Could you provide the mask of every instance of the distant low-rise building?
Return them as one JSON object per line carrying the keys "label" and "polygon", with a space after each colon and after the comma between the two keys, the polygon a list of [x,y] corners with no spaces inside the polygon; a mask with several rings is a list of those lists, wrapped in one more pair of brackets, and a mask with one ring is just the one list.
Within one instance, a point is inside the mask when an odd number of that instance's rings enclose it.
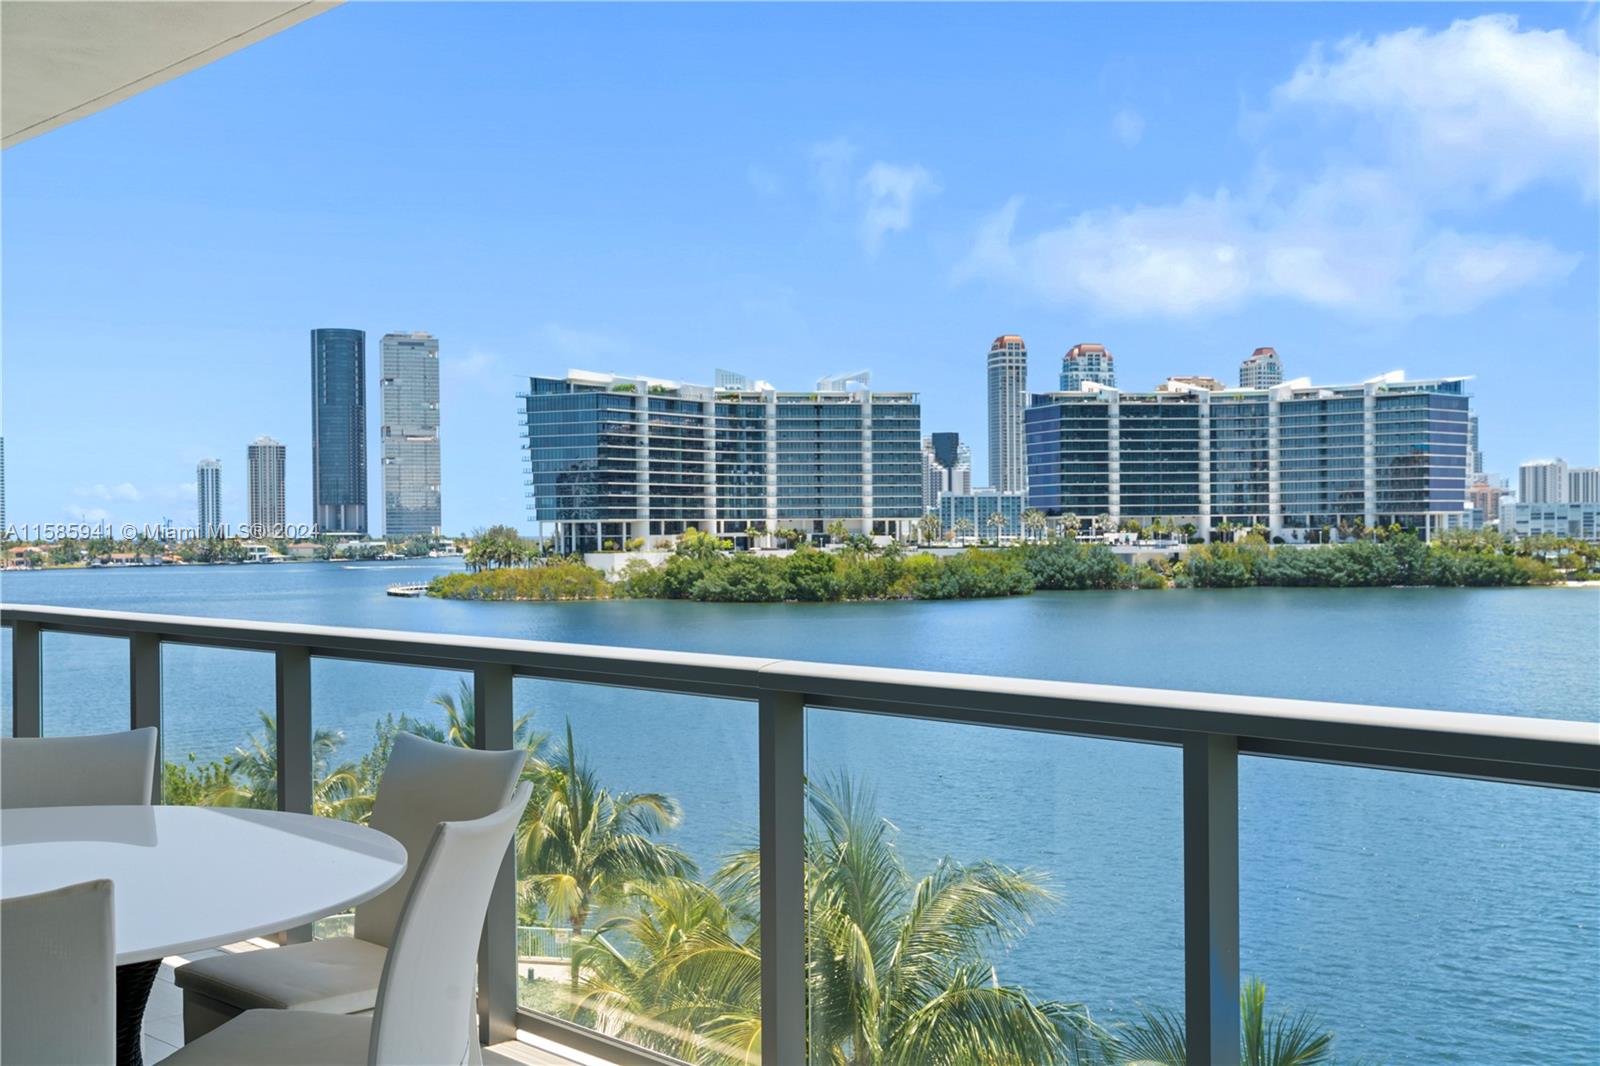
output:
{"label": "distant low-rise building", "polygon": [[1523,537],[1546,535],[1571,538],[1600,543],[1600,502],[1571,503],[1563,502],[1519,503],[1504,507],[1502,511],[1500,530],[1510,536]]}
{"label": "distant low-rise building", "polygon": [[[1026,503],[1026,494],[1021,492],[1005,492],[982,488],[963,493],[943,492],[939,499],[939,514],[941,526],[947,535],[953,535],[958,539],[975,541],[1016,540],[1023,536],[1022,516]],[[994,521],[996,513],[1004,519],[1003,525]]]}

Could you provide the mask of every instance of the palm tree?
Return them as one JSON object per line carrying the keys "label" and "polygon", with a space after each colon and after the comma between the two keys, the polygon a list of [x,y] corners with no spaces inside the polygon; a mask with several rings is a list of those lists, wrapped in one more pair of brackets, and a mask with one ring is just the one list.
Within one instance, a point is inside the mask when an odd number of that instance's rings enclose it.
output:
{"label": "palm tree", "polygon": [[1061,527],[1068,537],[1075,539],[1081,528],[1082,523],[1078,515],[1073,512],[1068,512],[1061,517],[1060,522]]}
{"label": "palm tree", "polygon": [[578,754],[569,720],[564,749],[538,771],[542,788],[533,798],[539,809],[519,826],[517,841],[522,871],[533,894],[549,913],[568,924],[575,941],[596,909],[612,906],[624,898],[631,884],[665,878],[694,876],[696,865],[681,849],[655,840],[661,832],[678,824],[682,814],[674,799],[659,793],[613,793],[601,787],[592,768]]}
{"label": "palm tree", "polygon": [[917,521],[916,526],[919,537],[925,543],[930,543],[938,539],[942,532],[942,523],[940,517],[937,513],[930,512],[924,515]]}
{"label": "palm tree", "polygon": [[[206,794],[204,801],[207,805],[272,809],[278,807],[278,745],[275,719],[264,711],[257,711],[263,728],[260,735],[252,733],[245,743],[224,760],[226,771]],[[363,823],[370,814],[373,796],[362,787],[356,765],[349,762],[335,764],[334,760],[345,741],[344,732],[325,728],[316,730],[312,737],[312,793],[311,814]]]}
{"label": "palm tree", "polygon": [[995,542],[997,545],[1009,523],[1007,516],[1001,510],[996,510],[988,516],[984,523],[994,532]]}
{"label": "palm tree", "polygon": [[[465,678],[459,678],[457,693],[441,692],[431,697],[430,702],[441,709],[446,717],[444,727],[408,719],[404,723],[409,732],[442,743],[463,748],[475,748],[475,694],[472,682]],[[548,738],[546,734],[534,733],[531,728],[532,716],[531,710],[516,718],[513,724],[513,746],[527,749],[530,761],[529,771]]]}
{"label": "palm tree", "polygon": [[[805,847],[811,1059],[834,1066],[957,1066],[977,1062],[996,1066],[1093,1061],[1107,1039],[1081,1006],[1033,999],[1021,986],[1002,984],[988,956],[989,949],[1002,949],[1028,928],[1036,908],[1052,898],[1037,876],[994,863],[942,860],[931,874],[914,884],[900,860],[890,823],[877,814],[873,797],[843,778],[810,789]],[[751,850],[734,857],[716,879],[734,914],[752,913],[759,889],[759,853]],[[753,998],[728,1003],[714,1030],[722,1040],[744,1042],[759,1025]],[[702,989],[742,989],[743,958],[722,953],[693,975]]]}
{"label": "palm tree", "polygon": [[[721,892],[690,879],[671,878],[631,886],[631,912],[606,922],[576,945],[571,962],[578,991],[573,994],[573,1016],[603,1033],[664,1050],[688,1062],[758,1063],[761,1039],[759,925],[753,913],[741,913]],[[619,938],[635,949],[625,952],[615,945]]]}
{"label": "palm tree", "polygon": [[958,518],[953,524],[950,531],[953,538],[959,540],[963,538],[970,537],[973,533],[974,529],[972,521],[966,518]]}
{"label": "palm tree", "polygon": [[1027,509],[1022,516],[1022,526],[1036,539],[1043,533],[1048,523],[1046,517],[1042,511],[1035,509]]}
{"label": "palm tree", "polygon": [[[1312,1013],[1303,1011],[1290,1015],[1268,1015],[1265,1007],[1266,985],[1258,979],[1250,979],[1241,991],[1241,1061],[1249,1066],[1325,1066],[1332,1063],[1333,1032],[1323,1028]],[[1114,1061],[1130,1066],[1189,1066],[1183,1017],[1168,1011],[1146,1012],[1142,1020],[1117,1034],[1114,1039]]]}

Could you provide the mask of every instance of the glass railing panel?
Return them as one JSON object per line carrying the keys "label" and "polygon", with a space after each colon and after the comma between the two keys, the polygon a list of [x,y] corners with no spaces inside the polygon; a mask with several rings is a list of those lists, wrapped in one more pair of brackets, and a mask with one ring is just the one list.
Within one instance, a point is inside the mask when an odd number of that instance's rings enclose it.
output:
{"label": "glass railing panel", "polygon": [[98,735],[130,728],[129,644],[128,639],[46,631],[40,633],[41,666],[41,733],[46,736]]}
{"label": "glass railing panel", "polygon": [[518,989],[523,1009],[555,1016],[696,1063],[754,1062],[759,1060],[760,968],[756,858],[758,847],[757,714],[747,702],[518,678],[514,688],[514,714],[536,749],[534,797],[518,833]]}
{"label": "glass railing panel", "polygon": [[[459,746],[472,746],[473,703],[470,672],[331,659],[313,658],[311,670],[312,706],[312,814],[366,823],[396,734],[403,731]],[[352,915],[330,915],[315,923],[316,937],[352,935]]]}
{"label": "glass railing panel", "polygon": [[1243,979],[1261,981],[1267,1018],[1304,1018],[1311,1033],[1332,1039],[1332,1062],[1600,1062],[1600,796],[1569,791],[1247,757],[1240,764],[1241,966]]}
{"label": "glass railing panel", "polygon": [[1182,1022],[1183,922],[1181,757],[1176,749],[993,728],[811,709],[806,724],[808,790],[807,869],[811,1062],[985,1061],[986,1054],[1017,1062],[1117,1061],[1115,1042],[1151,1011]]}
{"label": "glass railing panel", "polygon": [[14,733],[12,678],[12,665],[13,657],[11,628],[5,627],[0,633],[0,728],[4,729],[0,735],[11,737]]}
{"label": "glass railing panel", "polygon": [[277,768],[275,664],[271,653],[167,643],[161,648],[162,710],[163,801],[169,804],[228,806],[275,809]]}

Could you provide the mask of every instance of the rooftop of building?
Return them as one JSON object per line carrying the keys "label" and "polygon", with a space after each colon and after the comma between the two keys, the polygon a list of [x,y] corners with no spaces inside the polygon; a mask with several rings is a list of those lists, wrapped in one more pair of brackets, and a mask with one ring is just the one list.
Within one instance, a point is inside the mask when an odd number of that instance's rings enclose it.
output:
{"label": "rooftop of building", "polygon": [[1080,358],[1087,355],[1103,355],[1109,360],[1115,359],[1103,345],[1083,343],[1075,345],[1067,352],[1065,358],[1070,359]]}
{"label": "rooftop of building", "polygon": [[991,346],[991,352],[1001,350],[1005,348],[1012,342],[1025,347],[1025,343],[1019,335],[1012,335],[1008,334],[997,337]]}
{"label": "rooftop of building", "polygon": [[780,402],[858,402],[869,397],[877,401],[902,402],[914,401],[919,396],[916,392],[857,389],[826,390],[818,389],[783,390],[764,380],[754,380],[745,388],[717,387],[638,375],[626,375],[572,368],[562,377],[531,375],[530,382],[549,382],[568,385],[580,390],[673,396],[700,401],[747,397],[760,400],[772,395]]}
{"label": "rooftop of building", "polygon": [[1214,398],[1227,399],[1276,396],[1280,398],[1308,399],[1344,395],[1359,395],[1369,392],[1461,392],[1460,384],[1472,379],[1472,375],[1406,380],[1403,370],[1395,370],[1355,383],[1318,385],[1303,377],[1263,388],[1231,387],[1212,389],[1193,384],[1194,378],[1169,378],[1167,383],[1176,383],[1176,388],[1146,391],[1122,390],[1095,382],[1084,382],[1084,390],[1075,392],[1052,391],[1033,395],[1032,402],[1036,404],[1067,400],[1092,401],[1105,398],[1100,394],[1113,392],[1122,400],[1186,402],[1201,394]]}

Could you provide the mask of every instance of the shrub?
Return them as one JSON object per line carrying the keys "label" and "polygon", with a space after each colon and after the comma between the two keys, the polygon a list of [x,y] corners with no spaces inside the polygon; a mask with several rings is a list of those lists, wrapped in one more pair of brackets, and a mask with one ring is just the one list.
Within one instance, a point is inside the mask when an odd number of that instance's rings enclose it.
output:
{"label": "shrub", "polygon": [[604,575],[578,561],[565,559],[544,565],[531,567],[506,567],[472,573],[468,572],[452,573],[435,578],[428,586],[428,594],[441,598],[502,601],[549,601],[605,598],[609,594]]}
{"label": "shrub", "polygon": [[1118,587],[1120,566],[1113,552],[1103,544],[1083,545],[1071,540],[1015,549],[1023,553],[1024,563],[1036,588],[1046,590],[1108,589]]}
{"label": "shrub", "polygon": [[791,587],[793,598],[804,601],[827,602],[839,599],[841,594],[837,571],[837,563],[834,555],[809,548],[800,548],[785,560],[785,576]]}

